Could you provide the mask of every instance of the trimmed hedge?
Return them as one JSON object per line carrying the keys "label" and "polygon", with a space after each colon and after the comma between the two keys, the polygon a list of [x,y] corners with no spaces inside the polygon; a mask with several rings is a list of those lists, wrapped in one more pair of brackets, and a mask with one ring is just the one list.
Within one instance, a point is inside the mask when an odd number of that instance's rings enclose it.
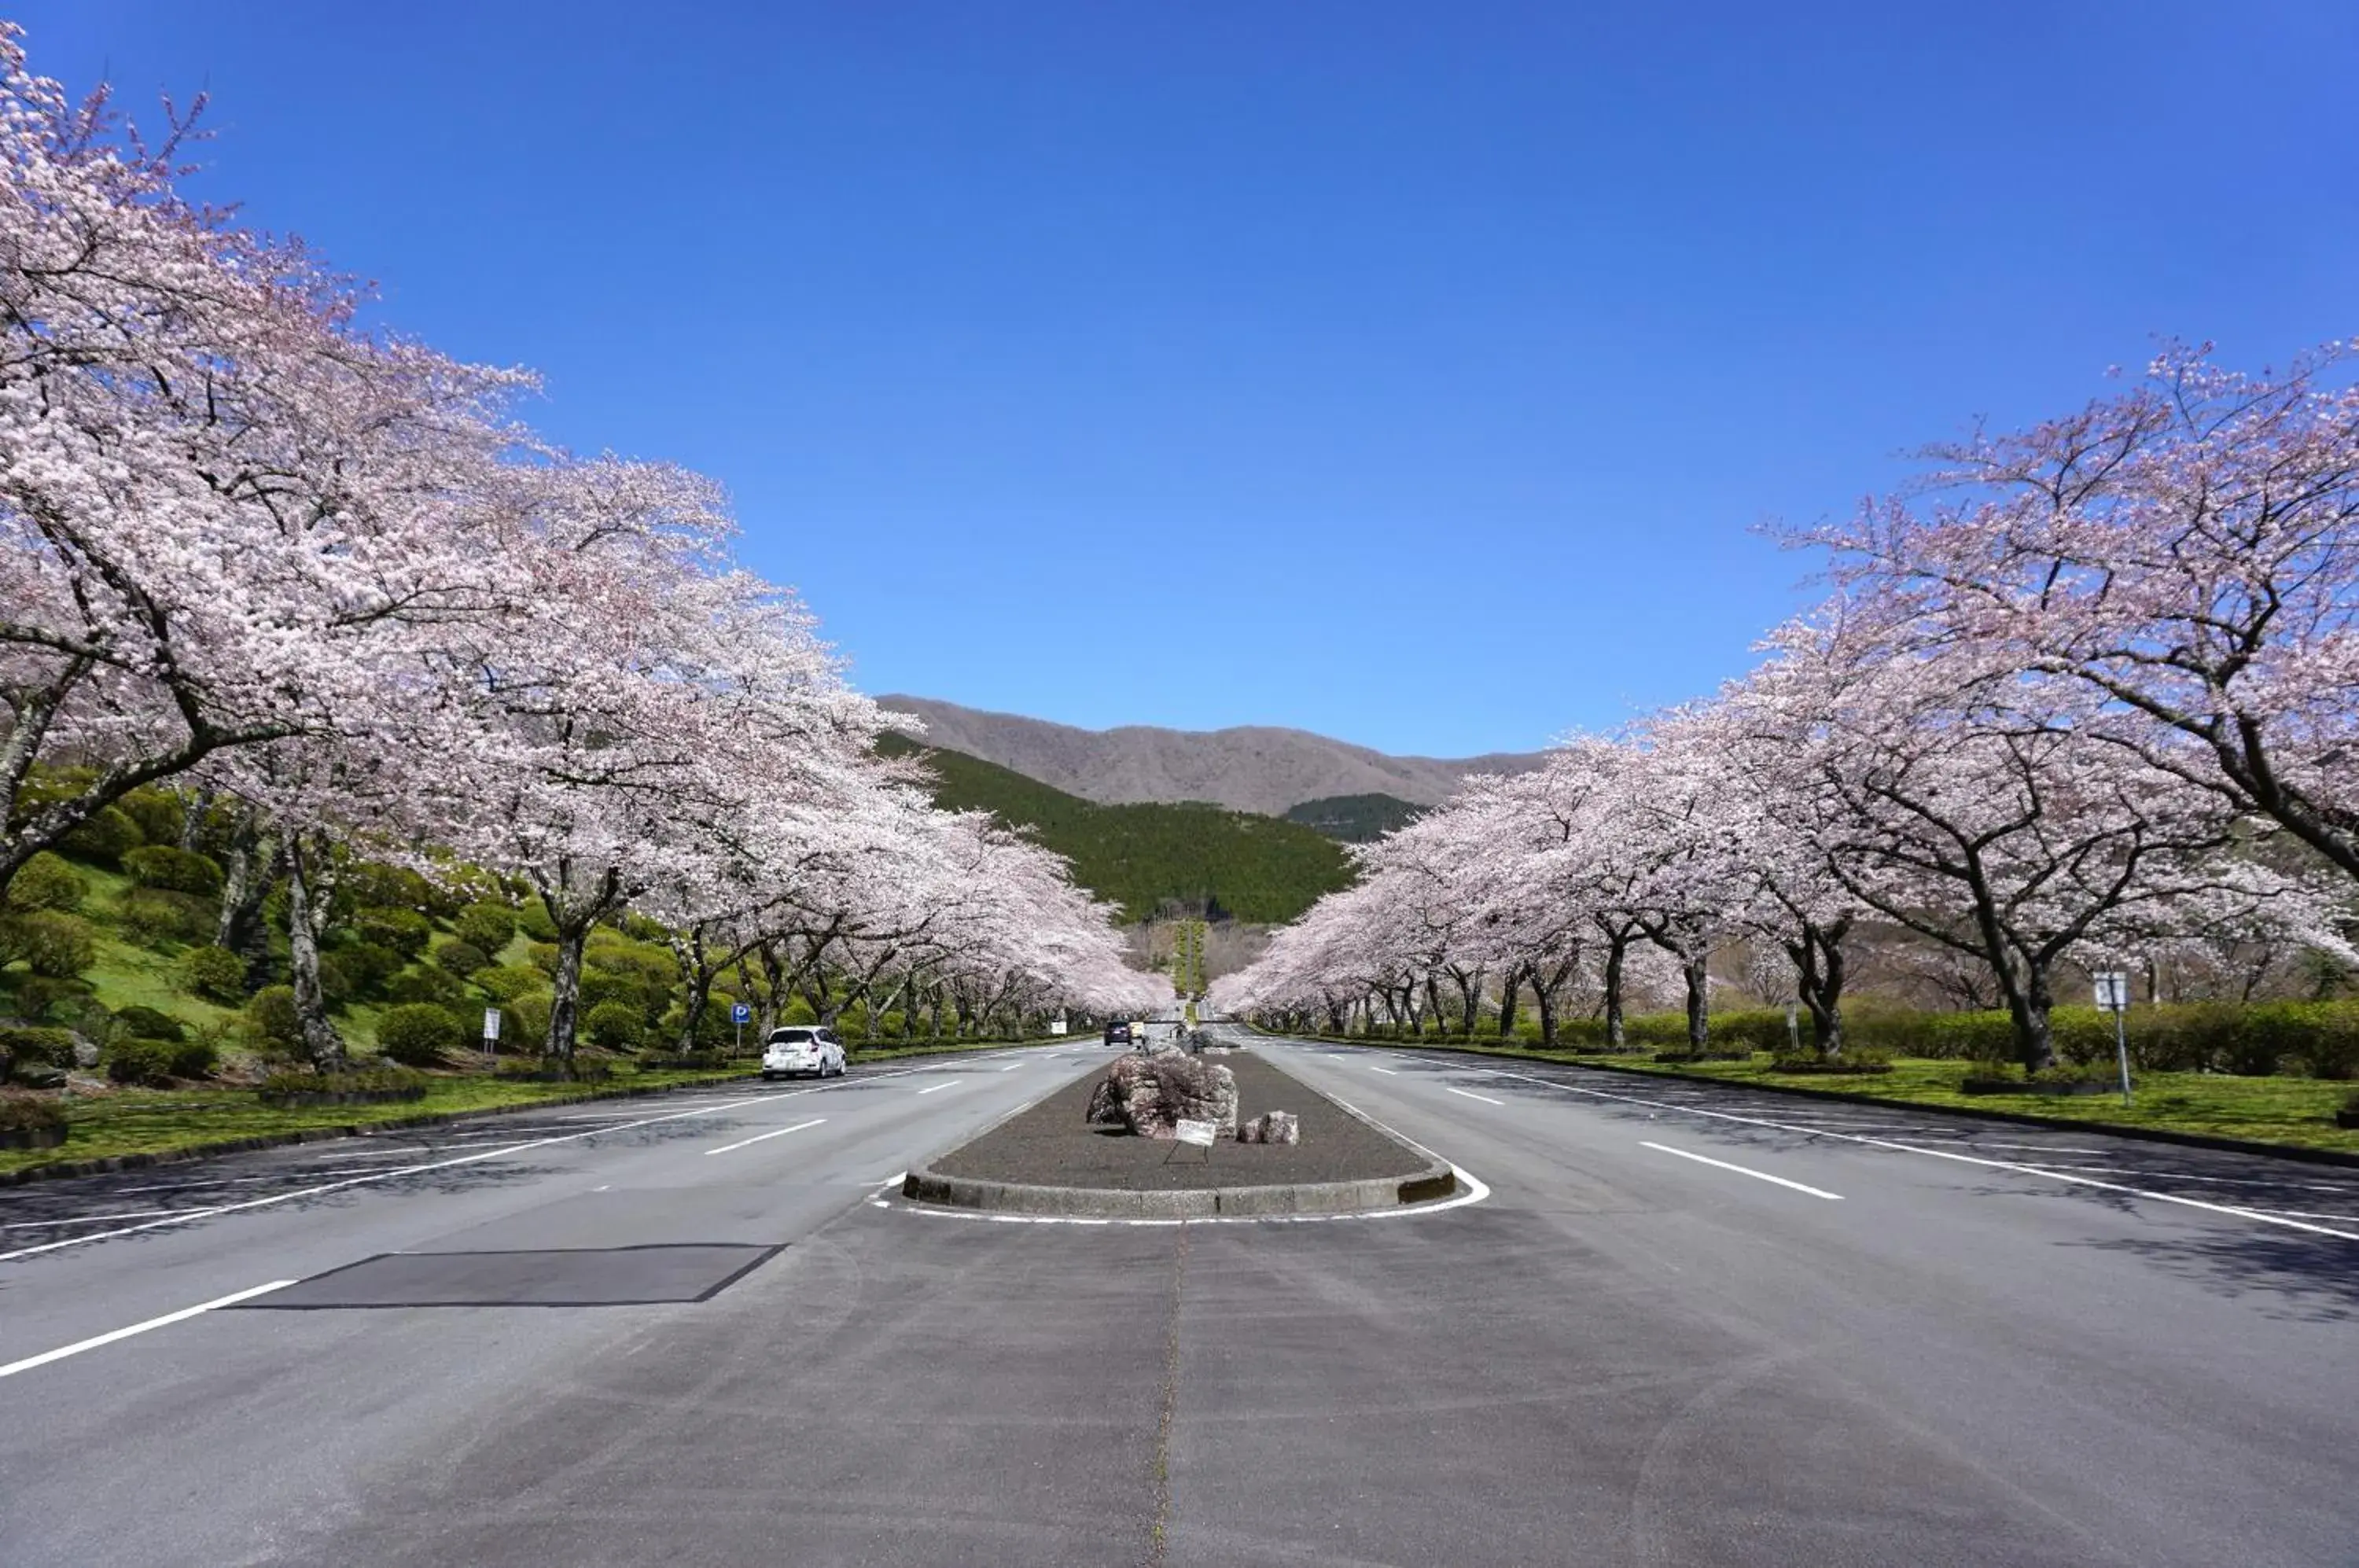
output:
{"label": "trimmed hedge", "polygon": [[212,945],[194,948],[183,954],[179,964],[180,983],[190,994],[223,1005],[235,1006],[244,1000],[245,994],[246,964],[244,959],[229,949]]}
{"label": "trimmed hedge", "polygon": [[53,853],[45,851],[33,855],[8,884],[5,894],[5,909],[20,912],[45,909],[70,912],[78,909],[87,891],[87,880],[66,861]]}
{"label": "trimmed hedge", "polygon": [[52,979],[71,979],[89,969],[95,962],[96,953],[93,929],[79,916],[52,909],[40,909],[23,914],[0,917],[0,966],[21,961],[36,976]]}
{"label": "trimmed hedge", "polygon": [[377,1029],[377,1044],[386,1056],[403,1066],[422,1068],[439,1064],[444,1051],[462,1044],[462,1023],[449,1009],[429,1003],[413,1003],[393,1007],[380,1018]]}
{"label": "trimmed hedge", "polygon": [[208,856],[170,844],[153,844],[129,850],[121,855],[122,868],[139,887],[216,898],[223,890],[224,877],[222,867]]}

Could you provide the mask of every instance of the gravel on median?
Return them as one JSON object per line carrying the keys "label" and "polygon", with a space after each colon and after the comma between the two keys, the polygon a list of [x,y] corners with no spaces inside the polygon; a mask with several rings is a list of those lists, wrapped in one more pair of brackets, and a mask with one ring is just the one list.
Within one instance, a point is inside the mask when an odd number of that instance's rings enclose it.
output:
{"label": "gravel on median", "polygon": [[1240,1052],[1206,1059],[1229,1067],[1237,1080],[1240,1122],[1274,1109],[1292,1112],[1300,1118],[1301,1142],[1296,1145],[1248,1145],[1223,1138],[1207,1150],[1084,1124],[1084,1109],[1101,1073],[1093,1073],[930,1164],[940,1175],[999,1182],[1147,1192],[1333,1182],[1415,1176],[1428,1170],[1431,1161],[1252,1053]]}

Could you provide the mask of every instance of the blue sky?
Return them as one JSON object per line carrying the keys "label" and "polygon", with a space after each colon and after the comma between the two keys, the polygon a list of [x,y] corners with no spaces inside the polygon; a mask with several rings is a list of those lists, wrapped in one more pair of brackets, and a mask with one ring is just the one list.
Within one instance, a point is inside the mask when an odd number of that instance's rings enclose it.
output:
{"label": "blue sky", "polygon": [[2359,57],[2359,5],[2185,3],[1609,6],[1545,4],[506,5],[299,5],[19,3],[36,68],[81,89],[107,73],[135,108],[162,91],[214,94],[202,189],[382,284],[383,318],[457,354],[543,371],[535,422],[572,445],[686,462],[731,487],[749,564],[800,589],[869,691],[907,691],[1081,724],[1293,724],[1399,752],[1520,749],[1704,691],[1746,666],[1753,639],[1806,600],[1809,566],[1748,530],[1842,512],[1906,471],[1898,454],[1984,416],[2012,422],[2075,406],[2166,334],[2213,341],[2240,365],[2359,330],[2349,80]]}

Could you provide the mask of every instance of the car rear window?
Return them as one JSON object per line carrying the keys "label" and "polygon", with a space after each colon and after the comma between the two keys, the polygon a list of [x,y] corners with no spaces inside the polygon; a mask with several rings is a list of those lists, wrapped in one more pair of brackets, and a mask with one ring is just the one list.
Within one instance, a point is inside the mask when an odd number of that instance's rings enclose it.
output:
{"label": "car rear window", "polygon": [[812,1031],[805,1029],[786,1029],[774,1031],[769,1042],[773,1044],[799,1044],[810,1042],[812,1038]]}

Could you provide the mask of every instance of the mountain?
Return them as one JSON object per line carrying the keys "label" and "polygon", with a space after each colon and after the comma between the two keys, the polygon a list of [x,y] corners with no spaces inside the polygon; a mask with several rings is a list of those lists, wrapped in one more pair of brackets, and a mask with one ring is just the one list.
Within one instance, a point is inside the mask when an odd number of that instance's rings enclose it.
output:
{"label": "mountain", "polygon": [[1421,808],[1390,794],[1372,793],[1316,799],[1299,803],[1283,812],[1284,819],[1310,827],[1332,838],[1349,843],[1370,843],[1416,819]]}
{"label": "mountain", "polygon": [[1456,759],[1391,756],[1301,730],[1247,725],[1201,733],[1137,725],[1094,731],[908,695],[878,697],[884,708],[914,715],[926,725],[924,744],[968,754],[1098,803],[1203,801],[1277,817],[1301,802],[1342,796],[1385,794],[1418,806],[1440,803],[1468,773],[1519,773],[1539,766],[1538,754],[1495,754]]}
{"label": "mountain", "polygon": [[890,756],[919,753],[934,775],[933,798],[949,810],[986,810],[1009,825],[1029,827],[1038,843],[1071,860],[1077,882],[1123,907],[1126,920],[1142,920],[1168,900],[1211,906],[1211,912],[1249,921],[1281,922],[1297,918],[1322,894],[1349,886],[1353,874],[1343,852],[1333,840],[1300,824],[1202,803],[1098,804],[973,757],[887,734],[878,749]]}

